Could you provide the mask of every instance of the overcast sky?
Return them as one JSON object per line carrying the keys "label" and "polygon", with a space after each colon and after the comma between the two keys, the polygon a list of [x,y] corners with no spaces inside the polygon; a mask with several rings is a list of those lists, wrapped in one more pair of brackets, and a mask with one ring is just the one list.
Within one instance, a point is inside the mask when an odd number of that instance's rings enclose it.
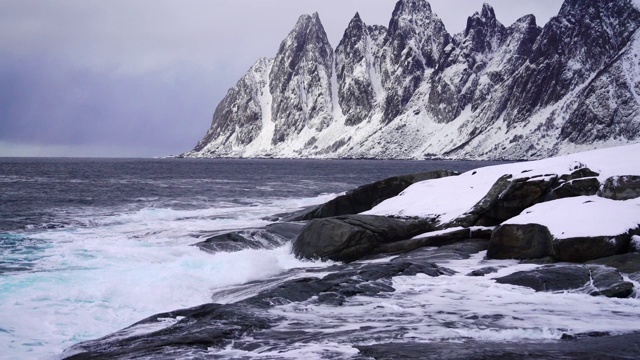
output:
{"label": "overcast sky", "polygon": [[[132,0],[0,0],[0,156],[164,156],[190,150],[208,129],[215,107],[225,94],[260,56],[272,57],[301,14],[318,11],[333,47],[337,45],[349,21],[357,10],[367,24],[387,25],[395,4],[392,0]],[[468,16],[480,10],[483,2],[489,2],[494,8],[499,21],[507,26],[523,15],[534,14],[541,26],[558,13],[562,0],[431,0],[432,10],[439,15],[451,34],[463,31]]]}

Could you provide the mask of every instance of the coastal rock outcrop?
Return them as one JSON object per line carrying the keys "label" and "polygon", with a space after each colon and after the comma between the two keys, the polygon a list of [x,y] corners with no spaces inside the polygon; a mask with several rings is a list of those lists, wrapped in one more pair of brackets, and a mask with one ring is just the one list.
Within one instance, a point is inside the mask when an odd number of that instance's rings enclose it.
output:
{"label": "coastal rock outcrop", "polygon": [[344,215],[355,214],[369,210],[382,201],[397,195],[413,183],[426,180],[458,175],[458,172],[446,170],[438,170],[421,173],[397,176],[385,179],[361,186],[331,200],[294,219],[296,221],[300,221]]}
{"label": "coastal rock outcrop", "polygon": [[62,357],[68,360],[138,358],[165,358],[210,357],[208,350],[212,348],[223,348],[231,345],[243,351],[251,351],[261,344],[266,345],[274,341],[295,344],[307,335],[303,332],[298,333],[294,331],[284,335],[278,330],[278,326],[286,326],[286,319],[269,314],[268,310],[283,304],[310,302],[328,306],[341,306],[352,296],[375,296],[381,293],[395,292],[392,282],[393,277],[422,274],[430,277],[451,276],[456,271],[431,263],[404,261],[385,264],[363,264],[343,265],[333,268],[331,274],[319,277],[311,271],[308,276],[286,281],[273,286],[265,286],[264,290],[255,295],[231,304],[205,304],[190,308],[157,314],[140,321],[126,328],[99,339],[83,342],[66,350]]}
{"label": "coastal rock outcrop", "polygon": [[312,220],[305,226],[300,234],[293,242],[293,252],[298,257],[312,259],[325,259],[348,262],[357,260],[367,255],[371,255],[373,250],[383,244],[407,239],[417,235],[434,229],[434,221],[426,220],[403,220],[371,215],[351,215]]}
{"label": "coastal rock outcrop", "polygon": [[640,234],[640,209],[637,205],[594,197],[574,197],[539,204],[528,209],[524,213],[505,222],[493,231],[487,256],[491,258],[539,258],[551,256],[560,261],[581,262],[627,252],[633,236]]}

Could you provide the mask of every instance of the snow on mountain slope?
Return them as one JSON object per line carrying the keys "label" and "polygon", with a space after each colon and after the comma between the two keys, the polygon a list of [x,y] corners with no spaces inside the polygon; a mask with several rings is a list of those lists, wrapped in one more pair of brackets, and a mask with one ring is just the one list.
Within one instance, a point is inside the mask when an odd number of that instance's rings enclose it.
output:
{"label": "snow on mountain slope", "polygon": [[366,25],[357,13],[349,24],[335,52],[330,46],[318,15],[303,15],[281,45],[274,60],[260,59],[217,106],[209,132],[186,157],[372,158],[533,159],[597,148],[637,142],[640,138],[640,15],[637,0],[566,0],[559,13],[540,29],[532,15],[524,16],[508,27],[501,24],[488,4],[468,18],[467,26],[462,33],[451,36],[426,0],[400,0],[396,5],[388,27]]}

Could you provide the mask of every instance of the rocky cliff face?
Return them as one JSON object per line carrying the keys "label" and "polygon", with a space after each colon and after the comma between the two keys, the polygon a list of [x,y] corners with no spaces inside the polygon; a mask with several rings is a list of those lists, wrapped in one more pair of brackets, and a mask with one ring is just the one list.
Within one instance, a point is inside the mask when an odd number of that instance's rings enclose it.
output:
{"label": "rocky cliff face", "polygon": [[640,136],[640,34],[640,12],[631,0],[566,0],[557,16],[540,29],[532,15],[524,16],[508,27],[499,22],[492,7],[487,4],[468,18],[465,31],[452,37],[426,0],[399,0],[387,27],[366,25],[357,13],[349,24],[335,52],[328,41],[318,15],[303,15],[281,45],[274,60],[260,59],[218,105],[209,131],[193,150],[183,156],[363,158],[425,158],[516,159],[538,158],[592,148],[635,142]]}

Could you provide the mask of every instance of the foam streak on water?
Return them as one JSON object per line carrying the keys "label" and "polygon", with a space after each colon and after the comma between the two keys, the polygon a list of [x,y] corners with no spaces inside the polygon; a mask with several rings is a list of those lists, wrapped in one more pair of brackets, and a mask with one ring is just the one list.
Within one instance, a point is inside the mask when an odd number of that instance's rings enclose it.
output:
{"label": "foam streak on water", "polygon": [[[9,272],[0,277],[0,348],[6,349],[17,358],[30,358],[34,355],[54,354],[77,342],[99,337],[156,313],[202,304],[210,301],[210,294],[214,289],[272,276],[290,268],[312,266],[292,258],[289,246],[268,250],[247,250],[231,253],[207,254],[190,245],[198,241],[190,233],[198,231],[266,225],[262,217],[287,208],[288,204],[282,202],[260,207],[233,207],[183,211],[167,209],[146,209],[95,219],[95,226],[28,233],[31,240],[46,245],[32,250],[30,271]],[[298,199],[293,206],[306,202]],[[312,204],[320,199],[308,199]]]}

